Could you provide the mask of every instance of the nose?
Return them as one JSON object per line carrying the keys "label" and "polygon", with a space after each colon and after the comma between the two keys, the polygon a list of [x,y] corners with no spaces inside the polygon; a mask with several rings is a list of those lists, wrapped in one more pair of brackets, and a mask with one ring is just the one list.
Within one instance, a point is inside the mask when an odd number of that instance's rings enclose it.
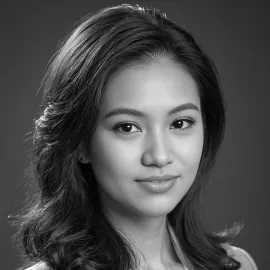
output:
{"label": "nose", "polygon": [[159,134],[154,135],[152,134],[148,137],[145,143],[145,150],[143,153],[142,157],[142,161],[143,165],[148,166],[155,166],[160,168],[165,166],[170,163],[172,163],[174,158],[173,153],[173,151],[171,143],[167,135],[165,134],[161,134],[161,132],[159,132]]}

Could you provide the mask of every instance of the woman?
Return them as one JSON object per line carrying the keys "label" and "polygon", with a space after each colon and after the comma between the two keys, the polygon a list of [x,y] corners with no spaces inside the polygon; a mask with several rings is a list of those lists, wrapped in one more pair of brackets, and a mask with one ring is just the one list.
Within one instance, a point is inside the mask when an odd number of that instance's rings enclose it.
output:
{"label": "woman", "polygon": [[38,191],[35,201],[19,218],[21,241],[26,259],[23,269],[35,270],[48,269],[197,269],[257,269],[252,257],[242,249],[231,246],[232,241],[241,229],[237,226],[220,234],[209,233],[201,225],[196,212],[201,192],[207,182],[207,176],[213,164],[223,136],[225,121],[225,111],[217,73],[214,63],[201,49],[191,35],[156,9],[125,4],[101,10],[86,18],[63,43],[50,64],[43,82],[44,95],[41,113],[35,123],[33,157],[31,167],[32,180],[38,183]]}

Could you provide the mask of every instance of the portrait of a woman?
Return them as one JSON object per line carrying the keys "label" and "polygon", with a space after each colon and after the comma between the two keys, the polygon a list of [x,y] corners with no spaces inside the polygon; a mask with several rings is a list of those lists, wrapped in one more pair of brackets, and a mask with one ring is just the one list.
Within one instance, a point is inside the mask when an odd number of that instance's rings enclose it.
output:
{"label": "portrait of a woman", "polygon": [[123,4],[102,9],[85,17],[69,36],[64,40],[51,61],[42,82],[43,98],[39,116],[34,120],[32,160],[29,174],[38,187],[35,198],[17,218],[18,234],[25,260],[21,269],[36,270],[62,269],[69,270],[73,269],[156,270],[199,270],[230,269],[253,270],[257,268],[251,254],[231,243],[241,230],[238,225],[219,233],[213,233],[205,229],[197,213],[200,196],[208,182],[208,175],[213,166],[224,135],[225,125],[225,107],[217,70],[213,61],[196,42],[191,33],[178,25],[158,9],[137,5]]}

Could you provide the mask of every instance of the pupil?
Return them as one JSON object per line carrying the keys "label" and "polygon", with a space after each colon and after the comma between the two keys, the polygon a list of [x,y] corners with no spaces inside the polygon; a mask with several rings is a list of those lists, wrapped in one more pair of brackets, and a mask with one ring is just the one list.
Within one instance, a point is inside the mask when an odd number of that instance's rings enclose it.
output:
{"label": "pupil", "polygon": [[[128,132],[131,131],[131,125],[130,124],[127,124],[123,125],[122,129],[124,132]],[[127,128],[126,129],[126,127],[127,127]]]}
{"label": "pupil", "polygon": [[181,120],[176,121],[176,123],[179,124],[178,128],[182,128],[183,126],[183,121]]}

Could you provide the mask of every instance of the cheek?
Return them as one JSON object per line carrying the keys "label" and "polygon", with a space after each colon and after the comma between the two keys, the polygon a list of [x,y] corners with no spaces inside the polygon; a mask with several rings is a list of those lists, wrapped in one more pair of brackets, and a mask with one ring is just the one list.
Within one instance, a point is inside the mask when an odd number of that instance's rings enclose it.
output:
{"label": "cheek", "polygon": [[179,160],[183,170],[186,174],[190,174],[190,176],[195,176],[197,172],[201,158],[203,146],[203,132],[199,132],[194,134],[194,136],[188,137],[184,140],[179,143],[176,150],[177,151],[178,159]]}
{"label": "cheek", "polygon": [[97,130],[92,139],[89,152],[93,168],[96,174],[105,177],[109,177],[113,179],[120,179],[121,176],[130,175],[132,169],[132,165],[135,161],[137,157],[136,150],[132,144],[125,144],[121,140],[113,139],[111,135],[106,132]]}

